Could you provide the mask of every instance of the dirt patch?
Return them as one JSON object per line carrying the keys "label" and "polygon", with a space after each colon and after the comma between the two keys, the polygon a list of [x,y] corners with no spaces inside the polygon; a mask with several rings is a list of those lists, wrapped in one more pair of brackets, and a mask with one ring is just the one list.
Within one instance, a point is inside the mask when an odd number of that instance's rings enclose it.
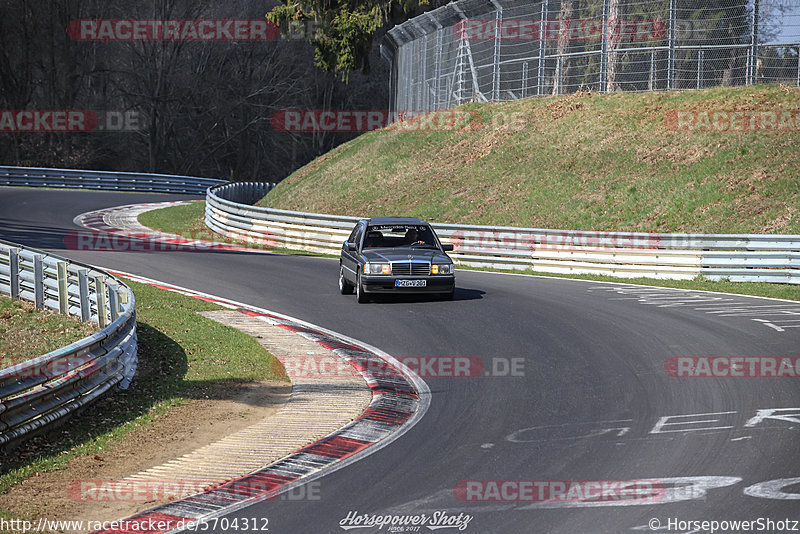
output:
{"label": "dirt patch", "polygon": [[0,497],[0,508],[22,517],[55,520],[113,521],[153,507],[157,502],[95,502],[81,499],[79,489],[76,497],[73,490],[83,481],[119,480],[183,455],[253,424],[272,414],[286,402],[291,386],[284,382],[223,384],[208,388],[209,399],[192,400],[170,409],[167,413],[157,416],[153,423],[131,432],[111,450],[98,454],[89,454],[77,457],[63,470],[35,474]]}

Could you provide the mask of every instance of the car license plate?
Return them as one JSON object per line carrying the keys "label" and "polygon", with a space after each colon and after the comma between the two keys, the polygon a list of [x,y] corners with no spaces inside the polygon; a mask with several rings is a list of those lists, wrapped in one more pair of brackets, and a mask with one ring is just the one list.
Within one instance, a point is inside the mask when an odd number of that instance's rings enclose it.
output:
{"label": "car license plate", "polygon": [[396,280],[395,285],[397,287],[426,287],[426,280]]}

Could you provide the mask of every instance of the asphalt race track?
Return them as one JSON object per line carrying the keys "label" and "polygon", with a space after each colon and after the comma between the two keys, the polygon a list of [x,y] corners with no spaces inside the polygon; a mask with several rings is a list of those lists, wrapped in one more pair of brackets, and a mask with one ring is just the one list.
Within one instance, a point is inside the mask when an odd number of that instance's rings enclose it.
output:
{"label": "asphalt race track", "polygon": [[[472,516],[463,533],[604,533],[649,532],[659,519],[661,532],[703,532],[686,523],[669,525],[669,520],[763,520],[764,532],[800,530],[791,520],[800,520],[800,383],[797,378],[675,378],[665,373],[664,362],[676,356],[800,356],[800,311],[800,305],[746,297],[635,288],[594,282],[458,271],[455,300],[449,303],[428,297],[384,299],[364,306],[337,292],[335,259],[235,252],[97,252],[65,250],[64,239],[78,213],[117,205],[198,197],[117,193],[0,188],[0,237],[106,268],[129,272],[288,314],[373,345],[397,357],[478,357],[483,363],[484,377],[423,377],[432,391],[431,406],[424,418],[399,440],[356,463],[322,478],[315,492],[253,505],[207,527],[209,532],[233,531],[232,518],[255,518],[272,533],[345,533],[340,522],[350,514],[405,515],[441,513]],[[660,498],[634,504],[609,498],[599,504],[576,500],[554,503],[512,495],[514,484],[505,484],[506,502],[493,501],[489,483],[473,483],[469,502],[457,499],[453,490],[469,481],[524,481],[654,481],[668,489]],[[355,532],[380,532],[374,528],[356,528]]]}

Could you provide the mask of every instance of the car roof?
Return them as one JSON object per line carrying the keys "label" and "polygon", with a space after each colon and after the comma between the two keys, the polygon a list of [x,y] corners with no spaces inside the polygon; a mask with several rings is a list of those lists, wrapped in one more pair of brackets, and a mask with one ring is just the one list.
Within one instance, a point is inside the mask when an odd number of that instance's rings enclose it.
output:
{"label": "car roof", "polygon": [[369,225],[391,225],[395,224],[399,225],[410,224],[428,224],[418,218],[414,217],[373,217],[367,221]]}

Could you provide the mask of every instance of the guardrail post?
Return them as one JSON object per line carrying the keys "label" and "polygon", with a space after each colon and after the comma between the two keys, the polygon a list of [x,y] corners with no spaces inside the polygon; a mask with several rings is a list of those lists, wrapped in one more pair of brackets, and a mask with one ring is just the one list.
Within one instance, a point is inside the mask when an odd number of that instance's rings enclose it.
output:
{"label": "guardrail post", "polygon": [[98,322],[101,329],[107,327],[108,321],[106,314],[107,308],[107,300],[106,289],[107,291],[105,276],[102,275],[94,277],[97,301]]}
{"label": "guardrail post", "polygon": [[19,249],[11,247],[9,250],[10,285],[10,294],[12,299],[19,299],[20,288],[19,279]]}
{"label": "guardrail post", "polygon": [[119,314],[119,310],[118,295],[119,287],[109,287],[108,297],[109,297],[110,312],[111,320],[112,322],[116,320]]}
{"label": "guardrail post", "polygon": [[80,301],[81,319],[82,322],[87,322],[91,320],[91,309],[89,295],[89,289],[88,272],[85,268],[78,271],[78,280]]}
{"label": "guardrail post", "polygon": [[57,264],[57,281],[58,291],[59,313],[63,315],[69,315],[69,303],[67,266],[67,262],[63,261],[59,261]]}
{"label": "guardrail post", "polygon": [[43,260],[43,255],[34,255],[33,259],[34,275],[34,301],[36,309],[43,309],[44,305],[44,283]]}

